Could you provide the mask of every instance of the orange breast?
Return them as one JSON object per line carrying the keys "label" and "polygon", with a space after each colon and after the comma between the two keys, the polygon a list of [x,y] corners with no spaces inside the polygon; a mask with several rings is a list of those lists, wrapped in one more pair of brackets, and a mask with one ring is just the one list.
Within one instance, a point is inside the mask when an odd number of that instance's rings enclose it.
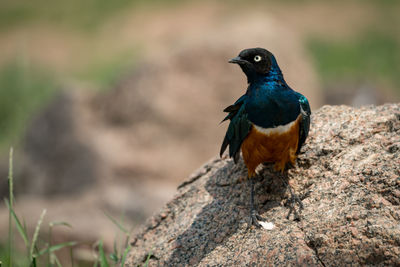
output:
{"label": "orange breast", "polygon": [[283,172],[288,162],[294,164],[297,156],[296,154],[299,138],[299,124],[302,116],[300,115],[292,125],[283,131],[273,130],[267,133],[259,130],[253,125],[249,134],[243,142],[241,146],[244,161],[248,169],[248,174],[250,178],[255,176],[256,174],[255,170],[259,164],[266,162],[275,162],[274,169],[278,171]]}

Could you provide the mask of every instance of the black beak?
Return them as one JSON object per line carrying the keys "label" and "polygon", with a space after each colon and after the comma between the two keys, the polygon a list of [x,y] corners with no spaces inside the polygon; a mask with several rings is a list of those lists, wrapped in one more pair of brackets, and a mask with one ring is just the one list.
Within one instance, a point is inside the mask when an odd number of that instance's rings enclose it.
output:
{"label": "black beak", "polygon": [[242,58],[238,56],[236,57],[231,59],[227,62],[231,63],[240,64],[238,65],[242,64],[246,64],[247,62],[247,61],[242,59]]}

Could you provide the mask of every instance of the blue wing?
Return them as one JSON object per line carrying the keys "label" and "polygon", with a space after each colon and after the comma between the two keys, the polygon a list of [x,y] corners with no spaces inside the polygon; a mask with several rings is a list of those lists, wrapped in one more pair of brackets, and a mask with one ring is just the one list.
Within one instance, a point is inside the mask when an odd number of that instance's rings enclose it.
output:
{"label": "blue wing", "polygon": [[302,121],[300,122],[299,137],[299,141],[297,150],[297,154],[298,154],[308,135],[310,126],[310,122],[311,118],[310,119],[311,114],[311,110],[307,98],[302,95],[298,93],[299,97],[300,109],[302,116]]}
{"label": "blue wing", "polygon": [[228,114],[223,121],[228,120],[229,118],[230,122],[225,137],[221,146],[220,153],[221,157],[229,144],[229,156],[234,158],[235,164],[238,161],[240,153],[240,148],[243,141],[249,133],[252,125],[248,119],[248,115],[246,111],[245,107],[247,96],[245,95],[240,98],[232,105],[226,108],[223,112],[228,112]]}
{"label": "blue wing", "polygon": [[[250,109],[251,114],[245,110],[249,108],[249,97],[247,94],[238,99],[234,104],[226,108],[223,112],[228,112],[228,114],[223,121],[230,120],[230,122],[225,137],[221,146],[220,153],[221,157],[229,144],[229,156],[234,158],[235,163],[238,161],[240,149],[242,143],[249,133],[253,123],[267,128],[285,124],[295,120],[301,112],[302,116],[302,121],[300,122],[299,137],[299,145],[298,143],[297,153],[299,153],[302,146],[307,138],[310,126],[310,120],[311,110],[307,99],[302,95],[296,92],[292,91],[292,93],[284,98],[284,101],[276,101],[270,98],[268,104],[263,103],[263,109]],[[281,112],[275,112],[279,110]],[[257,112],[252,112],[254,110]],[[263,112],[258,112],[260,110]]]}

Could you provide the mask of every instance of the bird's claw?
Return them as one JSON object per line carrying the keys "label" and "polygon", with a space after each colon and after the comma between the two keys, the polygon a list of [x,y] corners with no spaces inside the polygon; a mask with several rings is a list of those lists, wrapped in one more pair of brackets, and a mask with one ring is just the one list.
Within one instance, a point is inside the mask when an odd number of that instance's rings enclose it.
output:
{"label": "bird's claw", "polygon": [[249,223],[247,228],[249,229],[252,225],[257,226],[255,227],[260,228],[263,226],[258,222],[261,221],[265,221],[265,219],[261,216],[254,210],[251,210]]}
{"label": "bird's claw", "polygon": [[[289,207],[289,211],[287,216],[286,217],[288,220],[290,216],[293,212],[295,222],[296,221],[300,221],[300,216],[301,212],[304,208],[303,204],[300,198],[290,190],[291,196],[288,200],[287,203]],[[296,209],[296,203],[297,203],[299,207],[298,212]]]}

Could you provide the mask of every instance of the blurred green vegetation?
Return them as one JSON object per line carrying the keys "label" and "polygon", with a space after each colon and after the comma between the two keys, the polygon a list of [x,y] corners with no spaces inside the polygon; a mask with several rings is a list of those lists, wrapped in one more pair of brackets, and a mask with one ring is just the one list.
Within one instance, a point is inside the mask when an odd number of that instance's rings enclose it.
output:
{"label": "blurred green vegetation", "polygon": [[37,0],[33,1],[29,0],[2,0],[0,3],[0,30],[7,30],[19,25],[36,21],[56,23],[57,25],[72,26],[79,30],[93,30],[106,21],[111,17],[127,8],[145,5],[151,5],[170,4],[183,0],[146,0],[83,0],[71,0],[67,1],[59,0]]}
{"label": "blurred green vegetation", "polygon": [[7,148],[13,143],[18,141],[23,130],[34,112],[46,102],[49,100],[55,90],[55,80],[50,71],[41,68],[35,64],[33,64],[21,57],[8,63],[1,67],[0,72],[0,150]]}
{"label": "blurred green vegetation", "polygon": [[325,40],[321,38],[313,38],[308,42],[308,46],[312,54],[318,70],[324,83],[334,83],[338,81],[344,81],[358,83],[366,82],[378,85],[387,84],[398,91],[400,94],[400,42],[395,36],[382,32],[375,31],[373,32],[366,32],[344,41]]}
{"label": "blurred green vegetation", "polygon": [[[29,262],[26,258],[26,255],[21,251],[17,249],[13,249],[13,253],[12,251],[13,256],[12,260],[13,262],[13,266],[29,266]],[[0,261],[2,264],[2,266],[9,266],[10,264],[9,254],[8,247],[4,244],[0,243]]]}
{"label": "blurred green vegetation", "polygon": [[120,52],[109,56],[95,57],[78,71],[72,74],[73,78],[77,80],[86,82],[90,84],[98,90],[102,91],[111,88],[125,75],[127,71],[131,71],[134,66],[135,62],[136,53],[132,50]]}
{"label": "blurred green vegetation", "polygon": [[[60,87],[58,77],[61,73],[56,73],[45,67],[39,65],[21,57],[17,59],[12,60],[0,67],[0,152],[9,148],[10,144],[17,144],[25,127],[34,114],[49,101],[54,94]],[[84,66],[75,71],[69,75],[71,79],[90,84],[89,88],[94,88],[101,91],[111,88],[124,75],[126,71],[133,68],[135,61],[135,53],[131,51],[100,57],[94,57]]]}
{"label": "blurred green vegetation", "polygon": [[[77,246],[79,242],[71,241],[54,244],[53,237],[55,228],[64,227],[73,228],[68,222],[60,221],[52,221],[48,223],[48,230],[44,232],[43,226],[46,209],[43,209],[32,235],[31,236],[23,218],[17,215],[15,208],[13,166],[13,148],[11,148],[9,155],[9,173],[7,178],[8,182],[8,197],[4,199],[9,215],[7,240],[7,244],[0,243],[0,266],[29,266],[33,267],[44,266],[63,266],[55,252],[69,250],[68,266],[74,265],[79,266],[124,266],[128,254],[131,249],[129,242],[131,237],[132,229],[128,230],[129,228],[123,224],[123,220],[115,220],[112,216],[105,212],[105,216],[107,216],[112,223],[114,223],[118,230],[117,235],[114,240],[113,252],[107,255],[101,239],[92,246],[93,258],[88,260],[92,263],[82,261],[74,257],[73,248]],[[15,236],[19,236],[20,243],[25,245],[24,249],[17,245]],[[119,234],[122,234],[122,238],[118,238]],[[6,235],[0,237],[4,239]]]}
{"label": "blurred green vegetation", "polygon": [[74,0],[67,1],[57,0],[34,0],[36,1],[22,0],[17,1],[11,0],[3,0],[1,5],[0,14],[0,29],[10,28],[12,26],[36,20],[51,22],[55,22],[59,24],[71,24],[79,27],[80,28],[92,28],[116,12],[139,0],[117,0],[113,1],[105,0],[88,0],[84,1]]}

